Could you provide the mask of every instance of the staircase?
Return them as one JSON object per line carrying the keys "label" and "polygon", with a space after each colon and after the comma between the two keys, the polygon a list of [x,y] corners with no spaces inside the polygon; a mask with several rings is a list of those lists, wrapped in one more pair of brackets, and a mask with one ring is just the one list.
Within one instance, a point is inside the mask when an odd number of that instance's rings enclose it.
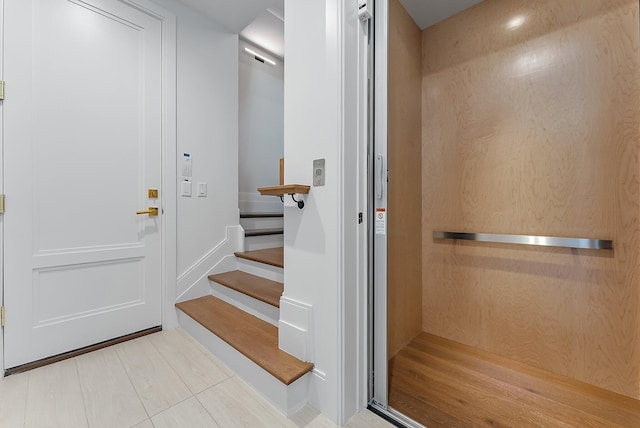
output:
{"label": "staircase", "polygon": [[240,213],[240,223],[245,231],[245,250],[249,251],[268,248],[283,247],[283,234],[284,230],[282,213]]}
{"label": "staircase", "polygon": [[[309,381],[307,374],[313,369],[313,364],[301,361],[278,348],[278,329],[280,298],[283,292],[283,247],[271,247],[235,253],[238,269],[209,276],[212,294],[177,304],[180,326],[219,358],[285,415],[291,415],[306,404]],[[283,219],[279,217],[243,217],[251,226],[268,224],[272,226]],[[249,235],[245,240],[252,237],[265,235]],[[266,227],[263,229],[276,229],[277,227]]]}

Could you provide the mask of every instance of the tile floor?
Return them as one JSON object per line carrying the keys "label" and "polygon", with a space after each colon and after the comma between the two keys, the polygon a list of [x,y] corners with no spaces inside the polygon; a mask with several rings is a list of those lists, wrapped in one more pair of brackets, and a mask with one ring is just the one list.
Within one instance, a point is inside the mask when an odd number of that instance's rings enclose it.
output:
{"label": "tile floor", "polygon": [[[0,427],[53,428],[95,427],[176,428],[212,427],[217,428],[262,427],[313,428],[336,427],[332,422],[311,407],[306,407],[290,418],[286,418],[260,397],[203,347],[180,329],[157,333],[27,372],[0,379]],[[366,410],[356,415],[347,426],[351,428],[381,428],[393,426]]]}

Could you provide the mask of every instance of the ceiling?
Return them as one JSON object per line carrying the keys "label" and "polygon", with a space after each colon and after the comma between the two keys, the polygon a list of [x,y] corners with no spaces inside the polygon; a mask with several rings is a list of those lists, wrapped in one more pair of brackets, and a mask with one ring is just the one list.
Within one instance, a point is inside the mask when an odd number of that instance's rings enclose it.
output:
{"label": "ceiling", "polygon": [[412,17],[418,26],[422,29],[424,29],[445,19],[482,1],[483,0],[400,0],[403,6]]}
{"label": "ceiling", "polygon": [[281,58],[284,56],[284,0],[179,0],[183,3],[201,12],[233,33],[240,34],[241,37]]}
{"label": "ceiling", "polygon": [[[284,0],[179,0],[182,2],[201,12],[230,31],[238,34],[247,41],[280,58],[284,58]],[[423,29],[443,20],[482,1],[483,0],[399,0],[420,28]]]}
{"label": "ceiling", "polygon": [[281,58],[284,58],[284,0],[280,0],[281,5],[275,5],[262,12],[256,19],[243,29],[240,35],[242,38]]}

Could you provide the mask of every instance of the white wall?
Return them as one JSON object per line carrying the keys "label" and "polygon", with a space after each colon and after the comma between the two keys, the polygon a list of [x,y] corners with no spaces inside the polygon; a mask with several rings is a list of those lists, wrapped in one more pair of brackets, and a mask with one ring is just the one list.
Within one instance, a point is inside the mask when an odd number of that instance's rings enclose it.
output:
{"label": "white wall", "polygon": [[[278,198],[260,196],[256,189],[260,187],[277,185],[279,180],[279,159],[284,156],[284,63],[281,59],[241,40],[239,46],[239,139],[238,143],[239,163],[239,207],[241,212],[282,212],[282,204]],[[268,58],[273,59],[276,65],[259,62],[243,50],[246,47]]]}
{"label": "white wall", "polygon": [[[357,2],[337,0],[286,1],[285,8],[286,81],[285,90],[285,181],[289,183],[312,184],[312,160],[322,158],[326,159],[326,186],[312,187],[302,211],[288,202],[285,206],[285,301],[311,305],[309,355],[315,364],[310,393],[310,403],[337,423],[344,423],[363,402],[357,391],[358,370],[363,364],[361,328],[354,328],[364,316],[362,304],[357,299],[362,296],[362,260],[358,260],[362,235],[366,230],[366,225],[358,225],[357,213],[363,210],[358,194],[358,152],[364,135],[358,134],[359,116],[358,89],[361,82],[358,77],[358,52],[360,28],[357,17]],[[294,320],[297,315],[287,313],[288,304],[281,308],[281,320]]]}
{"label": "white wall", "polygon": [[[177,235],[176,239],[178,295],[202,279],[199,271],[206,273],[222,256],[212,251],[228,239],[227,226],[238,225],[238,155],[237,148],[238,126],[238,37],[203,15],[173,0],[152,0],[175,14],[177,22],[177,137],[177,180],[181,180],[181,165],[183,152],[191,155],[193,167],[193,186],[192,197],[177,196]],[[206,197],[197,197],[197,182],[207,182],[208,192]]]}

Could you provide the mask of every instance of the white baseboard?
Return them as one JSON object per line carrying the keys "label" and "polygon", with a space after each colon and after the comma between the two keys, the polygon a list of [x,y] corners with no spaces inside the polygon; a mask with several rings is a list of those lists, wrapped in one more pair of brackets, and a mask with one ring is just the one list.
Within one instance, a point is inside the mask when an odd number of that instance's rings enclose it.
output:
{"label": "white baseboard", "polygon": [[317,409],[322,409],[322,411],[331,421],[337,421],[338,417],[337,413],[332,413],[338,409],[335,390],[332,389],[330,384],[327,380],[325,374],[315,369],[311,374],[310,379],[308,402],[311,406]]}
{"label": "white baseboard", "polygon": [[233,252],[243,251],[244,245],[244,231],[240,225],[226,227],[226,238],[191,267],[177,279],[177,293],[176,302],[184,301],[200,297],[211,294],[209,281],[207,277],[212,274],[235,270],[237,269],[237,261]]}
{"label": "white baseboard", "polygon": [[291,299],[283,295],[280,300],[279,344],[279,348],[303,361],[314,361],[314,355],[311,343],[311,317],[312,306],[308,304]]}

